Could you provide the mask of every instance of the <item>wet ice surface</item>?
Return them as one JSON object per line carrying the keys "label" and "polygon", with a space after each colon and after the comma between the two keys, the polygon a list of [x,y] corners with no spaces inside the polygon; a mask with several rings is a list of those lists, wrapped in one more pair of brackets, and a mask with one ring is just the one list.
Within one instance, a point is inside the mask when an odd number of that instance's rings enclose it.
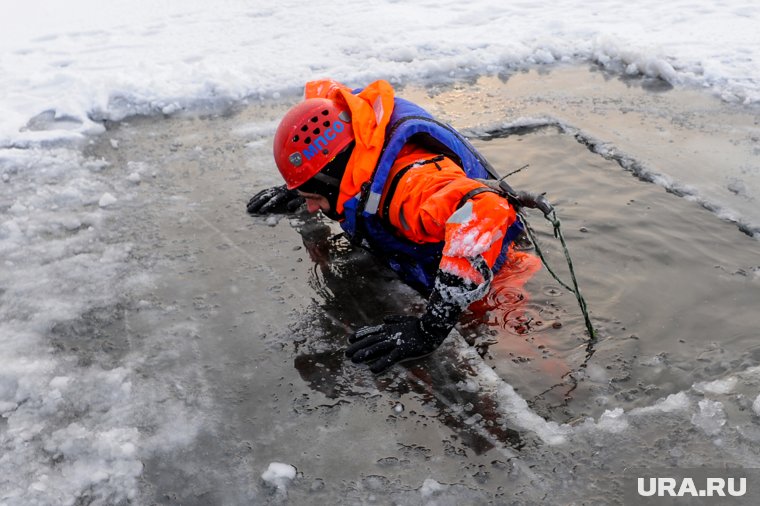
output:
{"label": "wet ice surface", "polygon": [[[346,332],[393,312],[419,313],[425,302],[367,255],[332,237],[338,229],[309,216],[252,218],[244,213],[246,199],[260,188],[280,183],[269,152],[275,122],[288,104],[265,104],[215,118],[135,119],[113,126],[80,158],[69,150],[24,159],[36,172],[5,168],[10,178],[33,177],[23,195],[3,200],[5,257],[3,311],[4,332],[14,336],[21,354],[33,339],[40,353],[9,363],[0,383],[3,499],[10,504],[137,503],[181,504],[316,503],[483,504],[489,502],[620,501],[624,469],[637,467],[758,466],[757,415],[760,390],[755,305],[759,294],[757,241],[703,207],[638,178],[578,140],[594,137],[622,149],[641,164],[661,169],[689,154],[652,141],[629,118],[651,118],[653,124],[684,114],[678,91],[654,94],[584,73],[581,82],[599,86],[593,93],[539,99],[520,92],[521,75],[504,84],[484,82],[458,87],[403,91],[461,127],[479,133],[478,147],[504,172],[529,163],[530,168],[509,178],[514,186],[547,192],[559,213],[600,339],[590,349],[575,300],[542,270],[521,290],[490,293],[484,305],[463,319],[461,331],[431,357],[377,377],[343,359]],[[539,214],[531,217],[553,267],[563,274],[562,255]],[[503,126],[511,120],[541,116],[548,108],[559,121],[516,131]],[[573,81],[562,73],[526,76],[534,86],[567,85]],[[685,123],[668,135],[704,137],[704,128]],[[14,251],[15,236],[36,232],[32,250]],[[747,143],[737,142],[732,155],[753,168],[758,159],[745,156]],[[21,283],[15,278],[54,280],[56,286]],[[729,135],[712,137],[713,145],[732,145]],[[50,220],[33,220],[28,212],[50,212]]]}

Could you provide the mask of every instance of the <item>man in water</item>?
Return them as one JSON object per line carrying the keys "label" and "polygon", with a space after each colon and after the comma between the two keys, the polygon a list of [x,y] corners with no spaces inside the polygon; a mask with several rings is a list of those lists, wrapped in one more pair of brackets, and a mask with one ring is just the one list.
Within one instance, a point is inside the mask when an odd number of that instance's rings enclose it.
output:
{"label": "man in water", "polygon": [[[510,246],[523,228],[510,201],[493,186],[482,180],[493,177],[485,160],[462,135],[449,126],[439,122],[415,104],[396,97],[390,84],[382,80],[356,91],[329,79],[306,83],[305,100],[291,109],[282,119],[274,138],[274,161],[287,184],[259,192],[249,201],[247,211],[252,214],[293,211],[305,203],[307,210],[338,221],[351,241],[368,249],[398,273],[402,280],[429,298],[426,310],[421,316],[399,315],[386,316],[381,324],[360,329],[350,336],[346,354],[355,363],[367,362],[376,374],[396,363],[429,355],[445,340],[463,312],[472,303],[483,298],[511,252]],[[538,262],[531,263],[530,274],[538,268]]]}

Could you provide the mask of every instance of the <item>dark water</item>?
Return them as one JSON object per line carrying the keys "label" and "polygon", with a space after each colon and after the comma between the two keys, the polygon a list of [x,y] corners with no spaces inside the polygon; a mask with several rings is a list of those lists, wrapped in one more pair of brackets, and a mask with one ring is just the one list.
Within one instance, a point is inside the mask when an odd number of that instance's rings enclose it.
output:
{"label": "dark water", "polygon": [[[461,331],[431,357],[378,377],[342,359],[346,333],[391,312],[420,312],[425,302],[365,253],[351,249],[328,222],[302,215],[278,220],[247,217],[245,200],[257,189],[279,182],[269,157],[273,123],[285,105],[253,106],[228,116],[203,119],[139,120],[113,127],[93,153],[110,161],[115,175],[128,175],[137,161],[148,168],[127,220],[140,265],[157,278],[152,289],[126,305],[134,352],[145,356],[141,375],[164,378],[193,419],[176,421],[181,437],[167,437],[164,446],[144,447],[143,504],[454,504],[621,503],[625,470],[636,466],[749,467],[759,464],[757,417],[752,405],[760,391],[757,302],[760,298],[758,242],[698,204],[639,179],[555,126],[503,131],[476,143],[493,164],[506,172],[528,163],[531,167],[509,178],[513,186],[545,192],[557,209],[599,339],[590,347],[576,299],[541,269],[523,288],[493,292],[484,304],[463,319]],[[540,214],[529,215],[552,266],[567,280],[563,254]],[[265,483],[260,476],[273,461],[296,466],[297,478],[283,490]],[[430,108],[447,110],[447,94],[428,97]],[[162,401],[148,402],[147,420],[160,417]],[[152,424],[141,427],[148,442]],[[611,122],[621,121],[614,111],[608,112]]]}

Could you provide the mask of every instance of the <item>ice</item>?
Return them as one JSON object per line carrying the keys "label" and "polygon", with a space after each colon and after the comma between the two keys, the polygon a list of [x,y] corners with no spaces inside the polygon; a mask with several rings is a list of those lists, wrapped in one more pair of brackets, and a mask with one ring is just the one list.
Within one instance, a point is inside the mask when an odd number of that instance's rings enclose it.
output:
{"label": "ice", "polygon": [[262,473],[261,478],[266,482],[280,491],[286,491],[290,483],[296,476],[296,468],[286,463],[273,462],[268,465],[267,470]]}
{"label": "ice", "polygon": [[694,413],[691,419],[692,424],[700,428],[708,435],[713,436],[718,434],[726,422],[726,418],[721,401],[714,401],[706,399],[698,402],[699,409],[699,413]]}
{"label": "ice", "polygon": [[628,429],[629,425],[628,418],[625,412],[622,408],[615,408],[611,410],[606,410],[596,422],[593,418],[588,418],[581,424],[577,426],[576,431],[581,432],[600,433],[598,432],[615,433],[620,433]]}
{"label": "ice", "polygon": [[268,138],[273,136],[279,123],[278,119],[273,121],[252,123],[240,126],[234,129],[232,133],[241,137],[252,140]]}
{"label": "ice", "polygon": [[425,479],[420,489],[420,493],[423,499],[426,500],[431,498],[439,494],[447,489],[448,487],[431,478],[427,478],[429,479]]}
{"label": "ice", "polygon": [[111,193],[105,192],[101,197],[98,202],[98,204],[101,208],[105,208],[110,206],[117,202],[117,200]]}
{"label": "ice", "polygon": [[[144,461],[150,454],[187,445],[197,434],[197,419],[164,397],[160,410],[145,407],[166,388],[157,375],[134,382],[134,361],[118,355],[129,351],[129,335],[113,335],[113,323],[124,317],[125,309],[118,309],[121,297],[151,283],[151,274],[133,264],[132,247],[117,231],[98,203],[108,201],[112,191],[127,196],[138,189],[121,175],[109,174],[110,165],[102,159],[88,158],[74,148],[0,150],[0,167],[13,175],[12,199],[0,217],[0,254],[4,268],[0,270],[0,424],[2,503],[10,506],[36,504],[70,504],[90,496],[93,504],[118,504],[135,499]],[[99,338],[116,347],[101,365]],[[151,434],[139,435],[138,426],[149,428]],[[162,355],[154,353],[151,361]]]}
{"label": "ice", "polygon": [[758,395],[755,399],[752,405],[753,412],[757,415],[760,416],[760,395]]}
{"label": "ice", "polygon": [[478,391],[479,387],[478,383],[475,381],[467,379],[469,380],[462,381],[457,383],[457,388],[460,390],[473,393]]}
{"label": "ice", "polygon": [[[493,395],[502,414],[519,428],[534,432],[547,444],[556,445],[565,443],[571,430],[569,426],[547,421],[530,409],[527,402],[516,392],[512,386],[499,377],[493,369],[484,363],[475,350],[471,347],[457,334],[453,333],[454,339],[450,336],[448,342],[455,346],[461,358],[467,362],[477,373],[471,380],[477,384],[481,393]],[[464,390],[472,389],[473,385],[468,382],[461,382],[457,385]]]}
{"label": "ice", "polygon": [[[589,10],[587,2],[520,4],[475,0],[466,6],[445,0],[434,7],[442,15],[433,26],[419,25],[431,8],[411,2],[380,0],[361,10],[319,9],[286,0],[251,17],[249,1],[234,0],[209,8],[203,0],[188,0],[179,4],[116,0],[104,7],[94,0],[15,2],[12,16],[0,17],[0,179],[0,429],[0,473],[3,477],[2,504],[71,504],[91,499],[93,504],[134,503],[144,462],[156,452],[176,450],[190,444],[199,432],[201,401],[173,404],[162,388],[191,391],[155,365],[180,360],[182,344],[193,340],[191,328],[170,328],[167,349],[135,352],[127,346],[117,364],[100,364],[68,328],[83,327],[91,334],[105,329],[130,309],[119,305],[132,286],[151,284],[151,274],[134,262],[132,246],[112,228],[145,177],[159,177],[158,169],[136,162],[111,166],[106,160],[86,157],[82,150],[112,122],[138,114],[171,115],[181,111],[212,112],[263,99],[293,101],[300,95],[304,80],[327,75],[357,86],[382,77],[396,84],[438,82],[487,74],[495,75],[559,61],[596,62],[612,72],[661,78],[673,85],[701,85],[729,101],[748,104],[760,102],[760,46],[755,42],[760,11],[739,0],[730,0],[720,9],[703,13],[680,4],[659,4],[656,17],[647,3],[602,1]],[[625,434],[639,417],[674,417],[713,436],[727,423],[721,402],[700,397],[732,394],[738,383],[732,378],[694,384],[693,390],[673,394],[653,405],[624,412],[617,407],[574,427],[548,422],[536,413],[514,389],[481,363],[477,377],[458,383],[460,391],[491,393],[505,419],[548,443],[558,445],[596,435]],[[267,143],[278,123],[274,112],[232,132],[251,141],[251,147]],[[286,487],[296,475],[293,466],[275,463],[269,475],[276,488]],[[754,187],[742,179],[728,181],[726,190],[748,200],[756,197]],[[135,309],[173,314],[178,306],[156,307],[153,300],[140,299]],[[329,28],[331,36],[320,38],[291,27],[307,25]],[[429,478],[421,488],[422,497],[432,497],[446,487]],[[604,370],[591,364],[586,378],[603,386],[608,378]],[[557,124],[556,119],[513,118],[511,125]],[[643,360],[660,372],[668,365],[664,356]],[[111,138],[109,148],[122,155],[128,145]],[[676,183],[655,173],[651,177],[670,189]],[[487,247],[496,237],[484,237],[470,252]],[[598,153],[615,154],[614,145],[599,143]],[[382,32],[368,33],[365,26],[383,26]],[[760,417],[760,395],[751,406]],[[483,421],[468,417],[474,427]],[[724,208],[719,215],[736,216]],[[471,350],[461,356],[476,359]],[[760,271],[752,268],[755,283]]]}
{"label": "ice", "polygon": [[615,408],[615,409],[606,411],[601,415],[599,420],[597,423],[597,428],[604,431],[613,432],[621,432],[628,428],[629,425],[622,408]]}
{"label": "ice", "polygon": [[669,395],[664,399],[658,400],[654,405],[638,408],[631,410],[631,415],[638,415],[658,413],[670,413],[680,411],[688,410],[691,405],[691,402],[688,396],[685,392],[677,392],[679,393]]}
{"label": "ice", "polygon": [[732,392],[738,384],[738,378],[734,377],[728,377],[730,378],[716,380],[709,382],[703,382],[697,383],[693,386],[695,390],[705,393],[714,394],[727,394]]}

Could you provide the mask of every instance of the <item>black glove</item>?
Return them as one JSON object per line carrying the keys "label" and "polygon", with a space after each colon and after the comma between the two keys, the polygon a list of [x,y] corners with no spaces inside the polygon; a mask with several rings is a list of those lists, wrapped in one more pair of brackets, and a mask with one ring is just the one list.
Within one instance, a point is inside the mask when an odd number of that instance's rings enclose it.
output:
{"label": "black glove", "polygon": [[[385,318],[383,324],[364,328],[349,336],[349,347],[345,353],[354,363],[371,362],[370,369],[373,373],[383,372],[396,363],[422,357],[431,353],[443,342],[457,322],[463,310],[471,303],[485,295],[492,279],[492,273],[480,256],[477,267],[484,275],[484,282],[477,286],[462,278],[439,270],[434,289],[431,294],[425,314],[420,317],[404,315],[393,315]],[[485,264],[485,272],[481,269]]]}
{"label": "black glove", "polygon": [[395,363],[425,356],[433,352],[443,341],[447,336],[453,324],[444,332],[430,331],[423,327],[421,319],[417,317],[406,315],[392,315],[384,318],[384,324],[361,329],[349,337],[350,347],[346,350],[346,354],[354,363],[371,362],[370,369],[373,373],[383,372]]}
{"label": "black glove", "polygon": [[247,204],[247,212],[250,214],[265,214],[288,213],[294,212],[305,202],[304,198],[299,196],[296,190],[288,190],[285,185],[262,190],[252,197]]}

